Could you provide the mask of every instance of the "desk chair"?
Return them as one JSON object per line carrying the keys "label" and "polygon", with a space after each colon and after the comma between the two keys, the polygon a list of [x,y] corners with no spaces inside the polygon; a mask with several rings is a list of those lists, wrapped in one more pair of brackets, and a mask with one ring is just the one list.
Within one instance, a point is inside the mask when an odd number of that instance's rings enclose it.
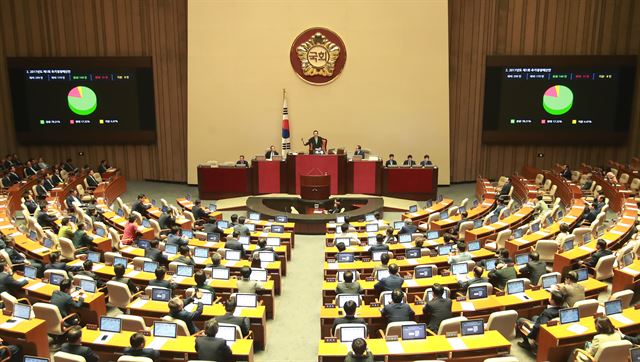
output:
{"label": "desk chair", "polygon": [[466,208],[468,204],[469,200],[469,198],[465,198],[460,202],[459,207],[464,207]]}
{"label": "desk chair", "polygon": [[[167,229],[161,229],[159,223],[154,219],[149,219],[150,225],[154,232],[154,236],[156,239],[163,240],[167,238],[166,232],[167,233],[171,230]],[[198,233],[199,232],[195,232],[194,234]],[[206,233],[205,235],[205,240],[206,238]]]}
{"label": "desk chair", "polygon": [[[425,303],[429,302],[427,300],[429,292],[433,292],[433,288],[426,288],[424,292],[422,296],[423,297],[417,296],[414,298],[418,301],[424,301]],[[451,291],[449,287],[444,286],[445,294],[443,294],[449,296],[450,299],[451,297]]]}
{"label": "desk chair", "polygon": [[137,297],[145,291],[140,291],[132,295],[127,285],[123,283],[114,281],[108,281],[107,284],[108,296],[108,300],[109,304],[121,309],[126,309],[127,305],[133,301]]}
{"label": "desk chair", "polygon": [[625,290],[619,291],[611,294],[608,300],[610,301],[615,300],[621,300],[622,302],[622,309],[630,307],[634,294],[633,290],[629,290],[627,289]]}
{"label": "desk chair", "polygon": [[76,248],[71,240],[67,238],[63,237],[59,237],[58,240],[60,244],[60,253],[63,259],[69,261],[76,259],[76,253],[84,250],[88,250],[88,247]]}
{"label": "desk chair", "polygon": [[485,248],[491,250],[491,251],[495,251],[501,248],[504,248],[507,240],[511,237],[512,232],[511,229],[507,228],[507,229],[501,231],[497,234],[496,238],[492,240],[490,239],[485,242]]}
{"label": "desk chair", "polygon": [[[26,304],[31,305],[30,301],[26,298],[19,298],[19,299],[15,297],[8,292],[2,292],[0,295],[2,301],[4,305],[4,310],[9,312],[13,312],[14,306],[15,304],[22,303]],[[36,317],[32,309],[31,314],[31,318]]]}
{"label": "desk chair", "polygon": [[5,358],[1,360],[0,361],[1,362],[8,362],[11,360],[11,356],[12,357],[10,348],[7,346],[0,346],[0,354],[3,354],[4,352]]}
{"label": "desk chair", "polygon": [[177,336],[191,336],[191,335],[187,326],[185,322],[179,319],[176,319],[168,315],[162,317],[163,322],[164,321],[175,323],[177,324]]}
{"label": "desk chair", "polygon": [[104,263],[108,265],[113,265],[116,256],[117,257],[122,257],[122,255],[118,252],[105,252],[104,255]]}
{"label": "desk chair", "polygon": [[491,313],[489,317],[488,321],[485,325],[485,330],[495,330],[499,332],[508,340],[512,340],[515,336],[515,330],[516,324],[518,317],[518,313],[514,310],[506,310],[504,311],[499,311]]}
{"label": "desk chair", "polygon": [[[454,332],[460,335],[460,322],[468,320],[465,316],[459,316],[443,320],[440,325],[437,334],[438,335],[445,335],[450,332]],[[433,331],[427,330],[430,335],[436,335]]]}
{"label": "desk chair", "polygon": [[630,175],[626,173],[622,173],[619,179],[618,178],[619,183],[624,185],[628,183],[629,181]]}
{"label": "desk chair", "polygon": [[69,279],[69,275],[67,272],[67,271],[59,269],[48,269],[44,271],[44,278],[45,280],[49,280],[51,274],[53,274],[61,276],[66,280]]}
{"label": "desk chair", "polygon": [[94,196],[90,193],[85,191],[84,187],[80,184],[79,184],[77,185],[76,186],[76,190],[78,191],[78,195],[81,201],[86,202],[93,200]]}
{"label": "desk chair", "polygon": [[193,224],[195,224],[196,221],[194,216],[192,212],[190,211],[185,210],[184,212],[183,210],[183,216]]}
{"label": "desk chair", "polygon": [[346,323],[342,324],[338,324],[335,329],[335,336],[338,340],[339,342],[341,335],[341,329],[344,327],[351,327],[362,326],[360,327],[364,329],[364,336],[368,336],[367,326],[364,324],[359,324]]}
{"label": "desk chair", "polygon": [[85,358],[81,356],[60,351],[57,351],[53,356],[53,362],[86,362]]}
{"label": "desk chair", "polygon": [[588,352],[582,349],[575,349],[572,354],[570,360],[577,361],[627,361],[629,356],[629,350],[632,346],[632,343],[626,340],[606,342],[599,348],[595,356],[591,356]]}
{"label": "desk chair", "polygon": [[473,229],[473,221],[466,221],[461,223],[458,232],[458,239],[464,241],[465,235],[467,230],[469,230]]}
{"label": "desk chair", "polygon": [[[488,282],[485,282],[481,283],[477,283],[471,284],[475,287],[480,286],[486,286],[487,288],[487,296],[489,296],[493,294],[493,292],[494,288],[492,284]],[[468,298],[469,296],[469,289],[468,287],[466,293],[464,296]],[[458,292],[457,294],[460,296],[462,296],[463,295]]]}
{"label": "desk chair", "polygon": [[134,257],[132,260],[132,262],[134,269],[141,270],[143,269],[145,261],[146,262],[151,262],[153,261],[149,258],[143,257]]}
{"label": "desk chair", "polygon": [[539,255],[539,260],[548,263],[552,263],[554,259],[555,255],[558,250],[558,243],[554,240],[538,240],[535,245],[534,249]]}
{"label": "desk chair", "polygon": [[160,201],[162,206],[164,206],[168,208],[169,208],[169,205],[167,201],[165,200],[167,199],[161,198]]}
{"label": "desk chair", "polygon": [[380,329],[378,331],[381,337],[382,338],[386,338],[386,336],[393,336],[402,337],[402,327],[406,325],[415,325],[418,323],[414,321],[402,321],[400,322],[392,322],[387,325],[385,332],[384,332]]}
{"label": "desk chair", "polygon": [[595,279],[599,280],[599,281],[612,278],[614,274],[613,271],[613,267],[615,260],[616,256],[612,254],[600,258],[594,268],[590,268],[593,275],[595,275]]}
{"label": "desk chair", "polygon": [[[389,299],[393,291],[384,291],[380,293],[379,297],[380,298],[376,301],[382,304],[382,303],[384,299],[385,295],[389,295]],[[407,303],[407,292],[406,294],[403,290],[403,303]]]}
{"label": "desk chair", "polygon": [[543,196],[543,201],[547,203],[551,203],[555,200],[555,196],[557,189],[557,185],[552,185],[548,193],[543,193],[542,198]]}
{"label": "desk chair", "polygon": [[60,341],[71,327],[65,327],[65,321],[78,317],[77,313],[69,313],[66,317],[62,318],[59,309],[54,305],[49,303],[40,302],[33,304],[33,311],[36,318],[44,320],[47,326],[47,333],[53,337],[55,341]]}
{"label": "desk chair", "polygon": [[117,361],[118,362],[152,362],[154,361],[150,358],[146,357],[140,357],[124,355],[120,357],[119,357]]}
{"label": "desk chair", "polygon": [[137,332],[142,331],[150,331],[152,327],[148,327],[145,322],[143,317],[141,316],[125,314],[121,314],[116,317],[122,320],[122,330],[129,331]]}
{"label": "desk chair", "polygon": [[639,189],[640,191],[640,179],[636,178],[633,178],[629,186],[629,188],[635,196],[636,194],[637,196]]}
{"label": "desk chair", "polygon": [[16,266],[26,265],[24,264],[26,263],[12,263],[10,258],[6,250],[2,249],[1,251],[0,249],[0,260],[2,260],[8,265],[12,268]]}
{"label": "desk chair", "polygon": [[448,209],[448,213],[450,217],[455,215],[458,214],[459,208],[458,206],[452,206]]}
{"label": "desk chair", "polygon": [[508,178],[509,177],[504,176],[500,176],[496,184],[496,188],[499,189],[503,188],[502,187],[506,182]]}
{"label": "desk chair", "polygon": [[580,317],[581,318],[592,316],[597,312],[599,305],[598,301],[595,299],[587,299],[581,300],[576,302],[573,306],[578,308]]}
{"label": "desk chair", "polygon": [[142,220],[143,218],[141,214],[139,212],[135,211],[130,211],[130,214],[135,216],[136,220],[136,222],[140,225],[142,224]]}
{"label": "desk chair", "polygon": [[120,236],[118,232],[115,228],[109,226],[108,231],[109,237],[111,238],[112,250],[118,250],[125,247],[125,245],[122,245],[121,242]]}

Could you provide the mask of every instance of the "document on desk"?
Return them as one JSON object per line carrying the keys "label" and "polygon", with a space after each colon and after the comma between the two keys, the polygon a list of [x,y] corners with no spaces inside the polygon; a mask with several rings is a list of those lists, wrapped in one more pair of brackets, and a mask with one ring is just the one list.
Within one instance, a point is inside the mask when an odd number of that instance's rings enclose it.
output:
{"label": "document on desk", "polygon": [[241,316],[244,309],[247,309],[244,307],[236,307],[233,314],[235,317],[239,317]]}
{"label": "document on desk", "polygon": [[566,329],[569,331],[579,335],[580,334],[581,334],[588,330],[588,327],[586,327],[578,323],[574,323],[576,324],[573,324],[569,327]]}
{"label": "document on desk", "polygon": [[609,317],[625,325],[627,325],[633,323],[633,321],[627,317],[622,314],[613,314],[615,315],[610,315]]}
{"label": "document on desk", "polygon": [[94,264],[92,268],[92,271],[96,271],[101,269],[105,267],[105,264]]}
{"label": "document on desk", "polygon": [[404,349],[401,343],[402,342],[394,341],[388,341],[390,342],[386,342],[387,347],[389,351],[389,354],[400,354],[404,353]]}
{"label": "document on desk", "polygon": [[405,279],[404,281],[404,285],[407,287],[416,287],[418,284],[416,280],[414,279]]}
{"label": "document on desk", "polygon": [[217,243],[215,242],[213,242],[209,241],[204,244],[204,247],[211,248],[215,247]]}
{"label": "document on desk", "polygon": [[8,225],[4,225],[0,226],[0,229],[10,229],[15,227],[11,224],[6,224]]}
{"label": "document on desk", "polygon": [[35,291],[46,285],[47,284],[42,282],[38,282],[32,285],[27,287],[26,289],[31,291]]}
{"label": "document on desk", "polygon": [[238,261],[231,260],[227,260],[224,264],[224,266],[231,267],[235,266],[237,262]]}
{"label": "document on desk", "polygon": [[624,233],[625,232],[614,230],[609,230],[609,232],[617,235],[623,235]]}
{"label": "document on desk", "polygon": [[1,324],[0,325],[0,329],[10,329],[14,327],[24,321],[24,319],[18,318],[13,318],[13,321],[11,322],[7,321]]}
{"label": "document on desk", "polygon": [[338,268],[338,263],[328,263],[327,266],[328,269],[331,270],[337,270]]}
{"label": "document on desk", "polygon": [[412,265],[417,265],[418,263],[418,259],[410,258],[412,259],[405,259],[407,260],[407,264]]}
{"label": "document on desk", "polygon": [[626,267],[621,270],[624,272],[630,274],[634,276],[636,276],[640,274],[640,271],[638,271],[629,267]]}
{"label": "document on desk", "polygon": [[121,250],[121,252],[126,253],[131,253],[135,251],[137,249],[131,246],[129,246]]}
{"label": "document on desk", "polygon": [[178,284],[185,280],[186,278],[187,277],[179,276],[174,275],[172,278],[172,280],[173,282]]}
{"label": "document on desk", "polygon": [[453,350],[463,350],[468,348],[464,342],[461,338],[447,338],[446,340],[448,341],[451,346]]}
{"label": "document on desk", "polygon": [[30,251],[33,253],[38,254],[46,252],[48,252],[50,249],[46,247],[40,247],[42,248],[38,248]]}
{"label": "document on desk", "polygon": [[154,337],[151,343],[147,344],[146,348],[152,348],[150,349],[160,350],[163,345],[167,342],[168,338]]}
{"label": "document on desk", "polygon": [[140,271],[133,270],[128,272],[125,275],[126,277],[133,278],[137,276],[139,273],[140,275]]}
{"label": "document on desk", "polygon": [[580,246],[579,249],[586,251],[590,253],[595,251],[595,248],[590,247],[586,245],[582,245],[584,246]]}
{"label": "document on desk", "polygon": [[139,309],[143,307],[144,307],[148,300],[144,299],[138,299],[132,303],[131,304],[131,308]]}
{"label": "document on desk", "polygon": [[471,302],[460,302],[460,305],[463,311],[475,311],[475,307],[473,303]]}

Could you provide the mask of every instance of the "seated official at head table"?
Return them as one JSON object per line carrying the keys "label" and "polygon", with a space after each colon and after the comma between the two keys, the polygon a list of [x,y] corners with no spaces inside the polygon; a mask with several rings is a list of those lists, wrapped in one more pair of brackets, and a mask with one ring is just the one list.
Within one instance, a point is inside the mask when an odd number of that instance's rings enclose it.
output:
{"label": "seated official at head table", "polygon": [[274,156],[278,156],[279,154],[276,150],[275,146],[273,145],[271,145],[269,149],[265,154],[265,157],[267,160],[271,160]]}
{"label": "seated official at head table", "polygon": [[395,157],[394,154],[389,154],[389,158],[385,163],[385,167],[390,167],[397,166],[398,164],[396,160],[393,158]]}
{"label": "seated official at head table", "polygon": [[354,156],[361,156],[363,159],[365,156],[365,152],[362,150],[360,145],[356,145],[356,148],[354,152]]}
{"label": "seated official at head table", "polygon": [[428,154],[426,154],[423,159],[420,163],[421,168],[422,167],[431,166],[433,165],[432,161],[430,161],[430,158]]}
{"label": "seated official at head table", "polygon": [[249,167],[249,164],[247,160],[246,162],[244,155],[241,155],[240,154],[238,162],[237,160],[235,164],[236,166],[240,166]]}
{"label": "seated official at head table", "polygon": [[406,160],[403,163],[404,166],[415,166],[416,164],[417,163],[413,160],[412,155],[408,155]]}

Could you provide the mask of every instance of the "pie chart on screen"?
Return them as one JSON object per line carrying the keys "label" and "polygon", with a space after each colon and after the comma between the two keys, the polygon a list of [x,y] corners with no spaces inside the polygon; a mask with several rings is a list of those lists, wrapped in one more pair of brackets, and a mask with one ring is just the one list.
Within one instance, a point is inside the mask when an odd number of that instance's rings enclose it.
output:
{"label": "pie chart on screen", "polygon": [[574,98],[573,93],[568,87],[561,85],[555,85],[548,88],[545,92],[543,98],[543,106],[546,112],[552,115],[561,115],[567,113],[572,107]]}
{"label": "pie chart on screen", "polygon": [[90,114],[94,112],[97,106],[97,99],[96,95],[94,91],[88,87],[84,86],[78,86],[73,88],[68,92],[67,99],[69,107],[75,114],[85,116]]}

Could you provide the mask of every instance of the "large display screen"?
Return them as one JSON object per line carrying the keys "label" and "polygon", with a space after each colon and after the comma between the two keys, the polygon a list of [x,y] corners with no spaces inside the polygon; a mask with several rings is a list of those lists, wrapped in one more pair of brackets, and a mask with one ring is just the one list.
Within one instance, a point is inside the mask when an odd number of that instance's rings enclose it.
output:
{"label": "large display screen", "polygon": [[67,143],[84,144],[107,143],[153,143],[156,138],[154,91],[152,63],[150,57],[106,57],[102,58],[9,58],[8,62],[15,128],[19,142],[30,144]]}
{"label": "large display screen", "polygon": [[524,142],[547,143],[601,143],[625,143],[630,122],[637,58],[633,56],[531,56],[506,57],[487,57],[483,128],[483,141],[490,143],[520,143]]}

